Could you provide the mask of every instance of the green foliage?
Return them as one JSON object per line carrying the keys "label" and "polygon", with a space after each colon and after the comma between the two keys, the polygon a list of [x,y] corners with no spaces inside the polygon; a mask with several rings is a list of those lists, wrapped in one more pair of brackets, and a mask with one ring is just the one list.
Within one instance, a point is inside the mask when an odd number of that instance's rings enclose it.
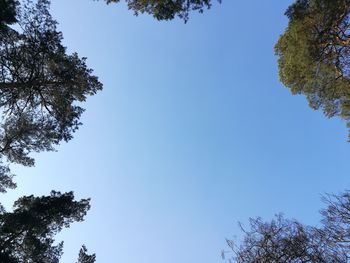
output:
{"label": "green foliage", "polygon": [[289,19],[288,27],[279,39],[275,47],[275,51],[278,58],[279,72],[282,83],[290,89],[293,94],[302,94],[306,96],[310,106],[314,109],[322,108],[327,117],[339,116],[344,119],[350,127],[350,22],[349,18],[350,4],[349,0],[298,0],[288,8],[286,14]]}
{"label": "green foliage", "polygon": [[[70,55],[66,53],[66,49],[62,44],[62,33],[57,30],[56,26],[57,22],[52,18],[49,12],[49,0],[39,0],[34,2],[27,0],[17,10],[17,24],[21,31],[16,31],[12,29],[0,32],[0,105],[2,114],[0,128],[0,158],[11,163],[17,163],[27,166],[34,166],[34,159],[28,155],[32,152],[49,151],[54,150],[54,146],[62,141],[69,141],[74,133],[81,124],[79,119],[84,110],[78,103],[85,101],[87,97],[102,89],[102,85],[86,65],[85,58],[80,59],[76,53]],[[6,186],[15,186],[10,183],[11,174],[5,165],[0,171],[0,183],[5,182],[9,183],[0,185],[0,191],[4,191]]]}
{"label": "green foliage", "polygon": [[[158,20],[172,20],[177,16],[186,21],[187,21],[189,17],[189,13],[192,11],[197,11],[201,13],[206,9],[210,8],[212,4],[212,0],[125,0],[130,10],[134,11],[136,15],[140,13],[147,13],[151,15]],[[121,0],[105,0],[107,4],[112,3],[117,3]],[[217,1],[221,3],[221,0]]]}
{"label": "green foliage", "polygon": [[[53,191],[50,196],[44,196],[40,197],[28,196],[21,198],[15,202],[13,212],[6,212],[2,207],[0,211],[0,262],[17,263],[58,263],[62,254],[63,242],[54,245],[54,236],[64,228],[69,227],[71,223],[82,221],[87,211],[90,207],[89,203],[89,199],[83,199],[79,201],[74,200],[73,192],[63,193]],[[91,263],[94,261],[82,261],[82,263]]]}
{"label": "green foliage", "polygon": [[[5,192],[7,188],[15,188],[8,163],[16,163],[28,166],[34,165],[34,159],[29,156],[31,152],[50,151],[62,141],[69,141],[75,132],[81,124],[79,120],[84,109],[80,107],[79,103],[85,101],[87,97],[102,89],[102,85],[86,65],[85,58],[80,59],[76,53],[67,54],[66,49],[62,44],[62,34],[56,28],[57,23],[51,16],[49,12],[50,0],[22,0],[21,5],[15,0],[0,0],[0,130],[0,192]],[[68,228],[71,223],[82,221],[87,211],[90,207],[88,198],[76,202],[72,192],[62,194],[53,191],[50,196],[35,197],[31,196],[23,197],[16,201],[12,212],[8,212],[0,205],[0,262],[7,263],[58,263],[62,254],[63,242],[55,244],[54,236],[64,228]],[[79,254],[79,263],[91,263],[95,262],[96,255],[88,255],[84,245]],[[16,26],[12,28],[7,26],[16,22]]]}
{"label": "green foliage", "polygon": [[[276,218],[269,222],[264,222],[261,218],[251,219],[248,230],[241,227],[243,234],[243,239],[241,243],[231,240],[226,240],[229,246],[233,255],[228,258],[229,262],[246,263],[268,263],[272,262],[279,263],[292,263],[313,262],[322,263],[337,262],[342,263],[349,262],[350,258],[350,194],[348,191],[338,195],[327,195],[323,199],[327,206],[321,212],[322,221],[319,227],[306,226],[295,220],[290,220],[285,218],[281,215],[277,215]],[[223,258],[230,252],[223,251]]]}

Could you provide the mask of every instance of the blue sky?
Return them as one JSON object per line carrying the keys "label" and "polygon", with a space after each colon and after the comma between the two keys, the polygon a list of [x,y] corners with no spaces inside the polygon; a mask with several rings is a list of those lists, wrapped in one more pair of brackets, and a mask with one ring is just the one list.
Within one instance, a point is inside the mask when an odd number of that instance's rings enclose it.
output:
{"label": "blue sky", "polygon": [[308,224],[318,224],[318,211],[321,207],[320,194],[326,192],[339,192],[349,187],[348,159],[350,151],[345,124],[337,119],[328,119],[320,112],[312,111],[303,97],[293,96],[279,82],[273,46],[288,22],[283,13],[292,1],[259,0],[245,1],[224,0],[203,14],[192,14],[188,24],[176,19],[170,22],[159,22],[146,15],[135,17],[123,4],[106,6],[102,1],[70,0],[53,0],[52,13],[59,22],[69,51],[76,51],[82,56],[88,57],[88,64],[104,84],[104,90],[84,103],[83,125],[70,143],[58,146],[58,152],[37,154],[35,168],[16,167],[18,188],[4,196],[7,207],[19,196],[31,194],[40,195],[47,194],[53,189],[63,191],[74,190],[77,198],[92,197],[92,207],[83,223],[75,224],[58,236],[58,240],[65,239],[65,252],[62,263],[75,262],[79,248],[84,243],[91,252],[96,252],[98,262],[149,263],[209,263],[221,262],[220,251],[225,248],[225,237],[239,236],[237,221],[246,223],[249,217],[261,216],[267,220],[279,212]]}

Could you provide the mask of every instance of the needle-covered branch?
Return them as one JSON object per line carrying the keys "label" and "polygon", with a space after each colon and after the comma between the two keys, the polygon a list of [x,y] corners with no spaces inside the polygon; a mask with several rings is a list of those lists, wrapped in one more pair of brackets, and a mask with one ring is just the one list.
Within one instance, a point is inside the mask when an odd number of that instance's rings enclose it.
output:
{"label": "needle-covered branch", "polygon": [[350,6],[350,0],[298,0],[288,8],[286,14],[289,19],[288,27],[278,40],[275,49],[278,59],[280,78],[283,84],[289,88],[293,94],[302,94],[306,96],[312,109],[322,109],[327,117],[338,116],[346,120],[349,127],[350,123]]}
{"label": "needle-covered branch", "polygon": [[[215,0],[147,0],[149,1],[141,0],[124,0],[127,4],[129,9],[131,10],[137,15],[141,13],[146,13],[151,15],[158,20],[171,20],[177,17],[182,18],[186,23],[189,18],[189,14],[194,11],[202,13],[205,9],[209,9],[214,1]],[[107,4],[114,3],[118,3],[122,0],[105,0]],[[217,1],[221,3],[221,0]]]}
{"label": "needle-covered branch", "polygon": [[29,166],[34,165],[34,159],[29,156],[31,152],[50,151],[62,141],[69,141],[75,132],[81,124],[80,117],[84,110],[79,104],[102,89],[102,85],[92,73],[91,69],[87,67],[85,58],[80,58],[76,53],[67,54],[66,49],[62,44],[62,33],[57,30],[57,23],[51,16],[49,12],[50,1],[46,0],[30,1],[23,1],[16,9],[17,17],[16,30],[10,28],[4,31],[0,31],[0,108],[2,115],[0,126],[0,158],[4,158],[11,163],[17,163]]}
{"label": "needle-covered branch", "polygon": [[[58,263],[62,254],[63,242],[59,242],[56,246],[54,237],[64,228],[68,228],[73,222],[79,222],[83,220],[90,207],[89,203],[89,199],[83,199],[79,201],[74,200],[73,192],[63,193],[53,191],[49,196],[36,197],[32,196],[26,196],[21,198],[16,201],[12,212],[6,212],[2,207],[0,211],[0,262],[13,263]],[[91,263],[87,260],[86,263]]]}

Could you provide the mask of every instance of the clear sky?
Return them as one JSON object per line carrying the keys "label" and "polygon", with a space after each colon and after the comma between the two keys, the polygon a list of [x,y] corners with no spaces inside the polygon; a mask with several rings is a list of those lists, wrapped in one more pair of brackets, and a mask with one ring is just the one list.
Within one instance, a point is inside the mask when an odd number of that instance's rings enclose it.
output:
{"label": "clear sky", "polygon": [[77,198],[92,197],[92,207],[83,223],[77,223],[57,237],[66,241],[62,263],[75,262],[80,245],[86,244],[90,252],[97,252],[97,262],[128,263],[221,263],[220,252],[225,247],[225,237],[239,236],[237,223],[259,215],[269,220],[277,211],[308,224],[316,224],[319,218],[318,211],[321,207],[320,194],[326,192],[339,192],[349,187],[349,170],[350,146],[347,142],[347,131],[344,123],[336,119],[328,119],[319,112],[312,111],[303,97],[293,96],[279,82],[273,46],[288,21],[283,14],[292,0],[263,0],[241,1],[227,0],[202,14],[192,14],[190,21],[186,24],[179,20],[159,22],[146,15],[135,17],[123,4],[106,6],[103,1],[81,0],[52,0],[52,14],[58,21],[65,38],[64,42],[68,49],[88,58],[88,64],[104,84],[104,90],[84,103],[83,125],[69,144],[62,144],[55,153],[38,153],[35,168],[16,167],[18,188],[3,196],[8,207],[18,196],[32,194],[39,195],[48,194],[52,189],[64,191],[74,190]]}

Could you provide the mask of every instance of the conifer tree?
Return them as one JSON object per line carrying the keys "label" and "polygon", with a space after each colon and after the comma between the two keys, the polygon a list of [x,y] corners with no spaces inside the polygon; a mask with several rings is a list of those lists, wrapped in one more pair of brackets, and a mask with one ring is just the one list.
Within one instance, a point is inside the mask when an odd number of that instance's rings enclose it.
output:
{"label": "conifer tree", "polygon": [[[150,0],[146,1],[142,0],[124,0],[127,4],[129,9],[133,11],[136,15],[142,13],[152,14],[151,15],[158,20],[171,20],[176,17],[180,17],[182,19],[186,22],[189,18],[190,12],[195,11],[202,13],[205,9],[209,9],[211,7],[213,0]],[[116,3],[120,2],[120,0],[104,0],[108,3]],[[221,3],[221,0],[217,1]]]}
{"label": "conifer tree", "polygon": [[96,76],[92,75],[92,70],[86,66],[86,58],[80,58],[76,53],[67,54],[66,49],[62,44],[62,33],[57,30],[57,23],[51,16],[49,12],[50,0],[39,0],[34,2],[26,0],[17,9],[17,31],[11,28],[0,32],[0,108],[1,112],[0,123],[0,179],[0,191],[5,191],[5,187],[13,187],[10,171],[5,163],[16,163],[28,166],[34,165],[34,159],[30,156],[30,152],[52,151],[62,141],[69,141],[75,132],[81,124],[80,117],[84,110],[79,103],[86,101],[87,97],[93,95],[98,91],[102,89],[102,85]]}
{"label": "conifer tree", "polygon": [[321,108],[327,117],[338,116],[345,120],[350,129],[350,16],[350,0],[298,0],[290,6],[286,12],[289,22],[288,26],[277,42],[275,50],[278,57],[279,73],[282,83],[291,90],[292,94],[301,94],[305,95],[309,102],[310,107],[314,109]]}

